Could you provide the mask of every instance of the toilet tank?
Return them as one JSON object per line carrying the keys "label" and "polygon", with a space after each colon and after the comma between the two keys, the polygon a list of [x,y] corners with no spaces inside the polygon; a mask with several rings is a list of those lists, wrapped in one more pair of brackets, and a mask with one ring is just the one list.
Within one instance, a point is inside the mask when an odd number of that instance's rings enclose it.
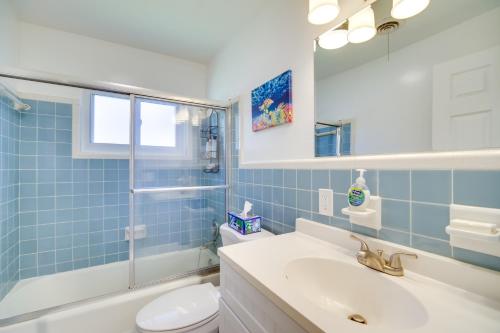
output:
{"label": "toilet tank", "polygon": [[254,240],[274,236],[271,232],[263,229],[259,232],[254,233],[246,235],[243,235],[233,229],[229,227],[227,223],[220,226],[220,233],[222,241],[223,246]]}

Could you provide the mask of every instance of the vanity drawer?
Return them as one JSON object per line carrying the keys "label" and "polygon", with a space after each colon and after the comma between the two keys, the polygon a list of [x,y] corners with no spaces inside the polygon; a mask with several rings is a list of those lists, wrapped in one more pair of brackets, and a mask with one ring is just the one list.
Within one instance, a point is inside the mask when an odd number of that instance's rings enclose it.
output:
{"label": "vanity drawer", "polygon": [[251,333],[247,329],[243,324],[233,312],[226,304],[222,298],[219,303],[219,333]]}
{"label": "vanity drawer", "polygon": [[221,286],[220,290],[222,300],[244,325],[250,333],[307,333],[300,326],[275,305],[257,289],[251,285],[230,266],[221,260]]}

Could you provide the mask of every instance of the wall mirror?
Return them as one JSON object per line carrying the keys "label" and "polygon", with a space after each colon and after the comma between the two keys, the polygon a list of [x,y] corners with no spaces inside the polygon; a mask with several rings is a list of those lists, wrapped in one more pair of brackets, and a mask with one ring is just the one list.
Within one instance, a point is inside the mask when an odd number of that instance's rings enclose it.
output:
{"label": "wall mirror", "polygon": [[423,11],[414,16],[405,19],[392,17],[393,0],[378,0],[357,20],[372,29],[374,35],[371,39],[359,43],[359,36],[351,33],[359,23],[351,19],[341,25],[322,34],[315,41],[315,157],[329,156],[391,154],[500,148],[500,13],[500,0],[432,0]]}

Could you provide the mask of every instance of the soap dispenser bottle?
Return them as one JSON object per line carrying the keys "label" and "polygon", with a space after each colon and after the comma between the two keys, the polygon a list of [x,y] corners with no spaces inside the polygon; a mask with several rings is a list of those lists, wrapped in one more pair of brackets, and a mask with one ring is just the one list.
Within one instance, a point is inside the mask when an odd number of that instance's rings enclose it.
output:
{"label": "soap dispenser bottle", "polygon": [[359,176],[356,180],[354,184],[352,184],[348,191],[348,203],[351,210],[360,211],[364,211],[367,207],[370,200],[370,190],[366,185],[366,181],[364,177],[364,173],[368,170],[362,169],[357,169]]}

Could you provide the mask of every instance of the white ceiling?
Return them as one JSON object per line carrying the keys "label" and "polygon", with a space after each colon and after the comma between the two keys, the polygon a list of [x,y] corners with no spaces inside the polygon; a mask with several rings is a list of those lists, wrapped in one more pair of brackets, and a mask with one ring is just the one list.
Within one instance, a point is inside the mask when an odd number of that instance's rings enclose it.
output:
{"label": "white ceiling", "polygon": [[[500,6],[500,0],[432,0],[428,8],[418,15],[407,20],[402,20],[399,30],[390,35],[390,48],[392,52],[445,30],[466,20]],[[379,35],[367,42],[360,44],[351,44],[336,50],[324,50],[318,46],[315,56],[315,80],[320,80],[344,71],[361,65],[370,61],[387,55],[387,36]],[[390,9],[392,5],[392,0],[378,0],[373,6],[375,12],[376,24],[386,21],[390,16]]]}
{"label": "white ceiling", "polygon": [[76,0],[10,0],[20,20],[61,30],[164,54],[206,64],[216,53],[221,48],[252,21],[269,0]]}

